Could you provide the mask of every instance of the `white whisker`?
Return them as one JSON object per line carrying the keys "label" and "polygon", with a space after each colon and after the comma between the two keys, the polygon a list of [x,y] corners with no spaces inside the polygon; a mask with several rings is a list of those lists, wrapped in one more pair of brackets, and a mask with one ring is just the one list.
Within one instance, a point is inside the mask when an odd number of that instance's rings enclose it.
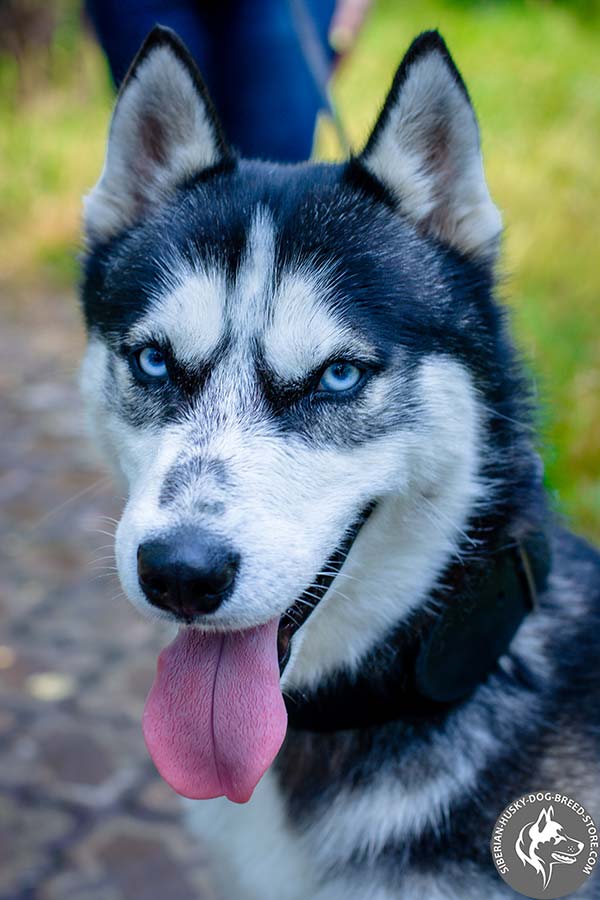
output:
{"label": "white whisker", "polygon": [[435,514],[441,518],[454,528],[464,539],[474,547],[478,547],[479,543],[468,535],[468,534],[444,513],[440,510],[438,506],[431,501],[428,497],[422,496],[423,501],[429,505]]}
{"label": "white whisker", "polygon": [[110,476],[104,476],[93,483],[87,486],[65,500],[47,512],[28,528],[29,533],[34,532],[52,517],[64,509],[64,508],[90,493],[107,484],[110,480]]}

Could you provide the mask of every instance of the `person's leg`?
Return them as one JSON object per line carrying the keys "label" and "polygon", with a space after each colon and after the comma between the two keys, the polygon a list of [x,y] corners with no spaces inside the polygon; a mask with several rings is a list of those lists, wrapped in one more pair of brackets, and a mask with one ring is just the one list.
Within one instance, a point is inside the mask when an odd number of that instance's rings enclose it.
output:
{"label": "person's leg", "polygon": [[[212,82],[210,86],[227,137],[244,156],[291,162],[307,159],[311,153],[316,117],[322,104],[322,97],[307,63],[298,32],[298,23],[289,0],[222,0],[217,9],[215,4],[209,20],[212,42]],[[332,64],[334,54],[327,42],[327,33],[336,0],[301,0],[304,9],[310,17],[311,27],[322,48],[326,75]]]}
{"label": "person's leg", "polygon": [[132,60],[147,34],[157,23],[172,28],[183,40],[200,67],[206,80],[210,81],[208,70],[209,57],[199,4],[191,0],[179,0],[175,2],[161,2],[157,0],[86,0],[86,8],[102,47],[107,57],[114,83],[119,86]]}
{"label": "person's leg", "polygon": [[[289,0],[181,0],[167,3],[157,0],[86,0],[86,7],[108,60],[115,85],[119,85],[147,33],[157,23],[169,26],[178,33],[198,63],[223,123],[226,135],[244,156],[269,158],[282,161],[296,161],[308,158],[311,150],[316,119],[322,99],[306,60]],[[336,0],[299,0],[300,5],[309,15],[327,64],[333,62],[333,52],[327,43],[327,33]]]}

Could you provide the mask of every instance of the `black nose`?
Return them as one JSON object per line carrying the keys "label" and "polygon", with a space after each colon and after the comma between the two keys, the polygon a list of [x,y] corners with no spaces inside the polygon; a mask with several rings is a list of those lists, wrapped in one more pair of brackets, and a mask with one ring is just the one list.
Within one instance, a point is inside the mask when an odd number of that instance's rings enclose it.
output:
{"label": "black nose", "polygon": [[231,592],[239,566],[239,557],[224,540],[199,529],[185,529],[141,544],[138,548],[137,559],[139,583],[150,603],[162,609],[187,619],[216,610]]}

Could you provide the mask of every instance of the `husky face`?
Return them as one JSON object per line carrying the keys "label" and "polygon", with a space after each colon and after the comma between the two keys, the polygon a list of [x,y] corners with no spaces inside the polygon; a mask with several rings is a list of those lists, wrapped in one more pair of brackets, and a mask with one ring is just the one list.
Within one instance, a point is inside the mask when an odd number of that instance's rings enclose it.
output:
{"label": "husky face", "polygon": [[544,889],[546,888],[552,876],[554,865],[570,865],[576,862],[577,857],[582,851],[584,846],[582,842],[567,835],[562,825],[554,819],[554,808],[551,806],[541,810],[537,820],[525,826],[521,830],[515,849],[517,854],[524,864],[532,867],[542,876]]}
{"label": "husky face", "polygon": [[483,177],[476,121],[464,86],[439,37],[428,34],[407,55],[364,153],[347,164],[287,166],[238,160],[226,145],[194,64],[173,34],[157,28],[145,44],[121,90],[113,117],[104,172],[86,202],[87,259],[82,299],[90,340],[81,380],[97,438],[125,482],[129,498],[116,534],[117,567],[126,594],[137,606],[166,620],[190,621],[185,610],[153,604],[141,581],[139,551],[153,541],[176,547],[195,534],[229,555],[227,598],[193,621],[207,631],[247,629],[288,613],[292,620],[317,600],[319,579],[335,575],[335,554],[344,546],[347,560],[294,640],[290,678],[307,682],[342,664],[350,666],[423,597],[452,552],[484,489],[485,435],[499,357],[495,311],[489,296],[500,221]]}

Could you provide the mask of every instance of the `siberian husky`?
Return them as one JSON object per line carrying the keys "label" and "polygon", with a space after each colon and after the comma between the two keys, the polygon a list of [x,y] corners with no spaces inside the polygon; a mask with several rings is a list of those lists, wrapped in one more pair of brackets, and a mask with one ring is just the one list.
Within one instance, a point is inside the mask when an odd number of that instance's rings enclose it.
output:
{"label": "siberian husky", "polygon": [[[576,796],[600,817],[600,557],[583,541],[554,525],[547,511],[531,422],[530,394],[493,292],[502,221],[485,182],[476,118],[461,77],[437,32],[421,34],[408,49],[365,149],[345,163],[286,165],[240,159],[228,145],[195,64],[175,34],[156,27],[138,54],[115,104],[103,174],[85,203],[86,252],[82,299],[90,341],[81,381],[98,441],[127,485],[129,498],[116,534],[116,556],[124,591],[139,608],[179,627],[178,637],[162,654],[144,716],[145,742],[162,776],[190,802],[190,821],[212,847],[224,900],[438,900],[516,896],[495,873],[488,848],[494,819],[511,800],[531,789],[558,790]],[[579,897],[600,897],[600,880],[592,879]]]}
{"label": "siberian husky", "polygon": [[525,866],[529,866],[542,875],[544,890],[548,885],[552,876],[553,870],[556,866],[567,865],[572,865],[584,848],[583,843],[568,836],[559,822],[554,819],[554,808],[550,806],[541,811],[536,821],[529,822],[521,829],[515,851]]}

